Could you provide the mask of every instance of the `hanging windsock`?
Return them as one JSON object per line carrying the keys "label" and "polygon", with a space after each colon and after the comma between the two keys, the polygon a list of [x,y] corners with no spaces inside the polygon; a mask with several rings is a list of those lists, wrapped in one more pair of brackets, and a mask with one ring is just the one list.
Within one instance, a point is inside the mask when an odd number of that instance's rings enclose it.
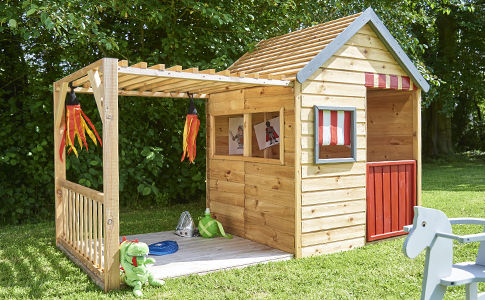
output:
{"label": "hanging windsock", "polygon": [[[97,144],[96,137],[102,147],[101,140],[94,126],[91,121],[82,110],[75,94],[72,83],[69,84],[70,90],[70,98],[66,100],[66,115],[64,127],[63,139],[62,139],[59,151],[61,162],[64,147],[68,147],[68,153],[73,152],[78,157],[78,153],[75,146],[75,140],[76,138],[82,151],[83,143],[88,151],[88,147],[86,139],[86,132],[96,146]],[[88,127],[92,127],[92,130]]]}
{"label": "hanging windsock", "polygon": [[190,163],[194,162],[196,155],[196,139],[199,128],[200,122],[198,118],[197,111],[194,103],[192,94],[188,93],[190,101],[188,112],[184,128],[183,139],[183,154],[181,160],[182,162],[187,156]]}

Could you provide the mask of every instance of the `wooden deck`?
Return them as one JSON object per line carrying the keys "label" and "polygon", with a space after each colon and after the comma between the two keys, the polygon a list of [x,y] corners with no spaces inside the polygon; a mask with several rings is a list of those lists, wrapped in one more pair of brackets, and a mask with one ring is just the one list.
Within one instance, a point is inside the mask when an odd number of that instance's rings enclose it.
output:
{"label": "wooden deck", "polygon": [[292,258],[293,254],[288,253],[245,239],[235,236],[231,239],[221,238],[208,239],[200,237],[180,237],[171,232],[162,232],[125,236],[129,240],[133,240],[137,238],[140,242],[144,242],[149,245],[155,243],[167,240],[172,240],[177,242],[179,246],[179,250],[172,254],[160,256],[149,256],[156,260],[155,265],[149,265],[149,269],[156,278],[170,278],[193,274],[203,274],[220,270],[235,268],[241,268],[246,266],[274,261],[288,260]]}

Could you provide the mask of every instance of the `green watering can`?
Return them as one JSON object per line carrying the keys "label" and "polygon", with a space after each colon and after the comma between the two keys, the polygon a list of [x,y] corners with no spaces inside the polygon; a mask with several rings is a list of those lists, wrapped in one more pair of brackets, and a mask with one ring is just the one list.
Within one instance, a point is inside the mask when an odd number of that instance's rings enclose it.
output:
{"label": "green watering can", "polygon": [[219,235],[229,239],[233,236],[229,234],[226,234],[220,222],[210,217],[210,209],[206,207],[205,214],[202,218],[199,217],[198,229],[201,236],[205,238],[211,238]]}

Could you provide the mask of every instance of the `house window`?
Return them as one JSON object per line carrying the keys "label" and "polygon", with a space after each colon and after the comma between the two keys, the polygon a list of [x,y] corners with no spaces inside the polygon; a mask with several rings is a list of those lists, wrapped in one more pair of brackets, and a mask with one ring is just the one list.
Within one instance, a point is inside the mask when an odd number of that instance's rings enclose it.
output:
{"label": "house window", "polygon": [[284,109],[280,107],[280,110],[273,111],[249,112],[243,111],[243,114],[219,115],[211,115],[210,128],[210,154],[212,158],[260,162],[276,164],[284,164]]}
{"label": "house window", "polygon": [[250,129],[252,138],[249,156],[256,157],[274,159],[280,159],[280,142],[282,138],[281,136],[280,121],[280,114],[279,110],[274,112],[263,112],[250,114],[251,121],[251,125]]}
{"label": "house window", "polygon": [[215,116],[214,121],[214,137],[215,141],[214,143],[215,149],[213,149],[215,155],[220,155],[243,156],[244,142],[244,135],[243,114],[239,114],[237,115],[231,115]]}
{"label": "house window", "polygon": [[314,106],[315,133],[314,142],[314,155],[316,164],[345,162],[354,162],[356,159],[356,111],[355,107],[340,107]]}

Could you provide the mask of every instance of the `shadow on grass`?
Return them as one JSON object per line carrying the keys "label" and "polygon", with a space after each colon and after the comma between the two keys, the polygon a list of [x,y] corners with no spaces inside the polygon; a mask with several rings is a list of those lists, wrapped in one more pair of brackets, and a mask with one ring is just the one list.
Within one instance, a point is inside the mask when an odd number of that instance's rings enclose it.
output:
{"label": "shadow on grass", "polygon": [[[18,226],[8,226],[0,228],[0,298],[30,298],[63,297],[75,295],[82,295],[87,298],[101,298],[114,296],[131,297],[130,288],[105,294],[93,283],[85,273],[65,256],[55,245],[55,226],[53,222]],[[149,209],[122,211],[120,215],[121,235],[136,234],[166,230],[174,230],[181,212],[188,209],[193,215],[195,220],[203,211],[203,203],[194,203],[184,205],[176,205],[169,208],[163,207]]]}
{"label": "shadow on grass", "polygon": [[0,259],[0,298],[22,297],[37,298],[52,296],[66,296],[77,292],[96,291],[97,287],[87,279],[86,275],[69,261],[55,246],[55,227],[53,223],[45,223],[34,225],[28,225],[20,227],[10,227],[2,228]]}

